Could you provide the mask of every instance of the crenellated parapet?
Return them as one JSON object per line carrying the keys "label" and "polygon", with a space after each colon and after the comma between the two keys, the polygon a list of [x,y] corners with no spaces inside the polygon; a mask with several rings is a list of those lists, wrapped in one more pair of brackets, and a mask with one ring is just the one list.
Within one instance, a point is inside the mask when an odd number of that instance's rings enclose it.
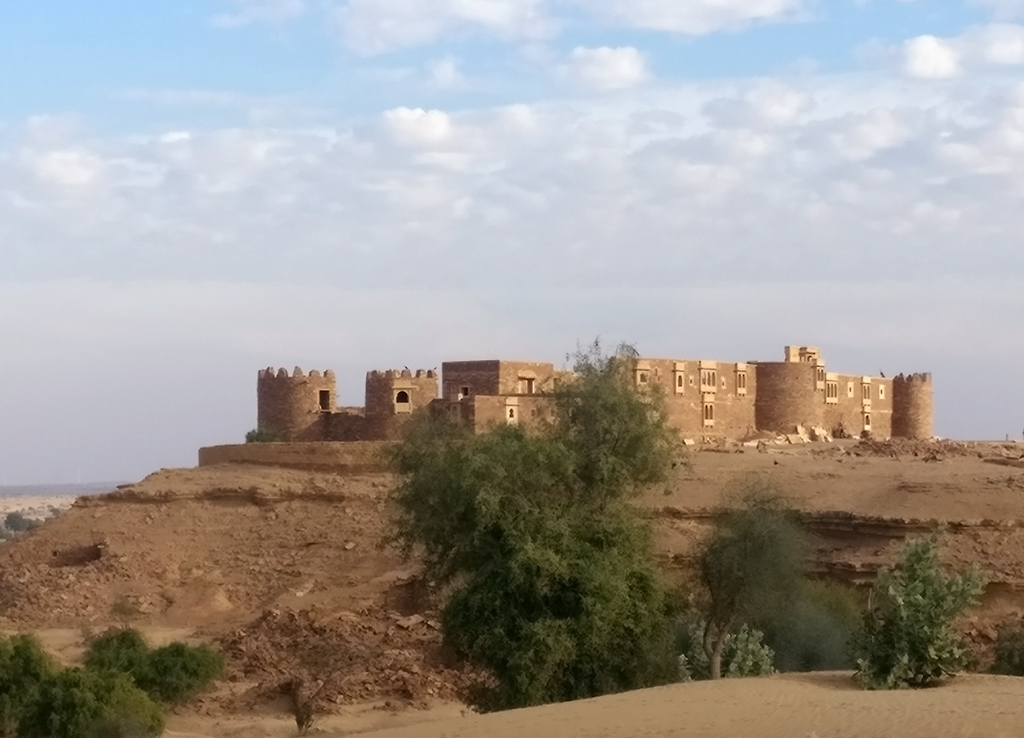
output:
{"label": "crenellated parapet", "polygon": [[290,373],[284,368],[276,369],[269,367],[258,372],[257,391],[258,416],[257,429],[273,434],[283,440],[293,441],[302,440],[308,441],[321,440],[324,433],[322,415],[333,411],[336,404],[336,381],[334,372],[313,370],[307,374],[298,366]]}
{"label": "crenellated parapet", "polygon": [[[435,370],[376,370],[366,373],[365,396],[365,409],[367,417],[376,419],[385,425],[390,423],[390,419],[411,414],[414,410],[424,407],[437,398],[439,386],[438,378]],[[380,431],[384,436],[390,433],[389,429]]]}

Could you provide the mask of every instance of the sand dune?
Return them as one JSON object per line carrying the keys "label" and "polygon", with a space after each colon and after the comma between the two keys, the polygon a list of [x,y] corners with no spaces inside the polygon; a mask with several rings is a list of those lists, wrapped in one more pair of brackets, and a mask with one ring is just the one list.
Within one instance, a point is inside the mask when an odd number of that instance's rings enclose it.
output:
{"label": "sand dune", "polygon": [[[863,691],[855,687],[849,673],[818,673],[683,684],[558,705],[438,721],[362,734],[366,738],[528,738],[547,736],[562,738],[743,738],[885,738],[892,737],[949,738],[1018,738],[1024,735],[1024,678],[964,675],[933,689],[884,692]],[[326,730],[323,735],[343,735]]]}

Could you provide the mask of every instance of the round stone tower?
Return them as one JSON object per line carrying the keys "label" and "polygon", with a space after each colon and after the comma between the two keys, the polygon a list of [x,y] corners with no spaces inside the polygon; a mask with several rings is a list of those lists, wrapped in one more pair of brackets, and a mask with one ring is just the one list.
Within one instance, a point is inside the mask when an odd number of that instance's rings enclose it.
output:
{"label": "round stone tower", "polygon": [[933,387],[930,373],[905,375],[901,374],[893,379],[893,387],[892,436],[913,439],[929,439],[933,437]]}
{"label": "round stone tower", "polygon": [[796,362],[761,362],[754,365],[756,373],[755,424],[758,429],[779,433],[793,433],[797,425],[808,427],[821,424],[823,404],[818,400],[819,394],[816,390],[818,369],[816,364],[804,361]]}
{"label": "round stone tower", "polygon": [[259,371],[257,384],[258,430],[263,431],[282,441],[326,441],[327,419],[336,406],[336,382],[334,372],[329,370],[322,375],[314,369],[307,375],[297,366],[291,375],[283,368],[276,371],[272,368]]}

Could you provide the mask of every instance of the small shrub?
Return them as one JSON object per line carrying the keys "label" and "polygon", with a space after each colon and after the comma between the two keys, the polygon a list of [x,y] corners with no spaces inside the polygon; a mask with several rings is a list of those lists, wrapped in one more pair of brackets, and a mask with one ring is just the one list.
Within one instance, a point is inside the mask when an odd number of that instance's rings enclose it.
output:
{"label": "small shrub", "polygon": [[976,572],[946,576],[939,563],[937,534],[929,537],[909,539],[904,546],[902,560],[896,571],[881,570],[875,583],[862,627],[855,639],[859,682],[868,689],[887,689],[924,686],[964,668],[969,662],[969,651],[953,625],[958,616],[977,602],[983,590],[982,581]]}
{"label": "small shrub", "polygon": [[[725,634],[722,652],[722,676],[727,677],[744,677],[768,675],[774,673],[773,663],[774,655],[772,649],[763,642],[763,633],[744,624],[737,632]],[[703,646],[705,621],[698,617],[682,625],[677,640],[679,675],[680,681],[706,680],[711,678],[710,662]]]}
{"label": "small shrub", "polygon": [[855,665],[850,649],[850,643],[863,618],[863,609],[855,593],[848,587],[834,582],[806,581],[801,587],[796,600],[791,607],[764,620],[759,619],[754,622],[765,631],[765,639],[775,653],[775,668],[782,672],[852,669]]}
{"label": "small shrub", "polygon": [[282,440],[281,435],[275,431],[267,429],[253,429],[246,433],[245,438],[245,443],[267,443],[278,442]]}
{"label": "small shrub", "polygon": [[224,666],[222,655],[206,645],[190,646],[179,642],[175,642],[155,650],[149,654],[144,672],[137,676],[136,680],[140,687],[156,699],[165,702],[179,702],[193,696],[205,688],[222,674]]}
{"label": "small shrub", "polygon": [[19,635],[12,637],[0,637],[0,736],[10,736],[14,735],[21,717],[27,706],[35,701],[42,683],[56,673],[56,668],[52,660],[45,652],[36,638],[28,635]]}
{"label": "small shrub", "polygon": [[115,629],[107,632],[92,643],[85,657],[86,669],[97,672],[113,672],[127,674],[148,695],[161,702],[179,702],[196,694],[221,675],[224,666],[222,655],[205,645],[193,646],[178,642],[154,650],[150,649],[139,632],[133,629]]}
{"label": "small shrub", "polygon": [[109,672],[100,673],[78,669],[69,669],[51,676],[42,682],[35,698],[23,713],[18,726],[18,738],[140,738],[161,735],[164,725],[164,718],[159,707],[124,674]]}
{"label": "small shrub", "polygon": [[133,629],[112,629],[92,641],[86,653],[84,662],[87,669],[98,672],[107,671],[119,672],[132,676],[138,683],[138,678],[146,670],[150,650],[144,639],[138,631]]}
{"label": "small shrub", "polygon": [[1024,624],[1020,621],[1015,621],[1002,624],[998,629],[994,647],[995,657],[992,669],[993,673],[1017,676],[1024,676]]}
{"label": "small shrub", "polygon": [[4,527],[8,530],[15,533],[21,533],[27,531],[33,527],[33,521],[27,518],[19,511],[12,511],[6,515],[4,522]]}

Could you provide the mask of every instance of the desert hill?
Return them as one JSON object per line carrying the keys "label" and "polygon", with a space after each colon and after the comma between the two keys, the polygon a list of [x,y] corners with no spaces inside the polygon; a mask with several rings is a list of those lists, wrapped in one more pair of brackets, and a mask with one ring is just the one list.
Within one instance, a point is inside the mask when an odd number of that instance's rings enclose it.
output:
{"label": "desert hill", "polygon": [[[68,647],[82,628],[101,629],[112,623],[114,609],[134,611],[133,622],[152,633],[182,633],[217,643],[229,656],[229,676],[219,691],[176,719],[226,719],[255,711],[281,720],[281,686],[296,674],[325,685],[319,697],[325,708],[368,728],[381,723],[353,716],[358,706],[425,707],[454,701],[466,679],[441,653],[430,593],[416,577],[416,567],[379,545],[386,529],[388,474],[355,475],[236,465],[161,471],[108,495],[80,498],[70,510],[0,549],[0,630],[41,630]],[[723,495],[753,474],[772,480],[791,495],[812,534],[812,566],[821,573],[859,583],[870,581],[878,567],[894,560],[904,536],[947,524],[945,559],[958,567],[978,564],[990,582],[982,608],[967,627],[980,645],[991,639],[994,622],[1024,606],[1024,447],[1016,444],[843,443],[709,448],[692,453],[692,465],[640,501],[655,521],[660,556],[670,576],[683,567]]]}

